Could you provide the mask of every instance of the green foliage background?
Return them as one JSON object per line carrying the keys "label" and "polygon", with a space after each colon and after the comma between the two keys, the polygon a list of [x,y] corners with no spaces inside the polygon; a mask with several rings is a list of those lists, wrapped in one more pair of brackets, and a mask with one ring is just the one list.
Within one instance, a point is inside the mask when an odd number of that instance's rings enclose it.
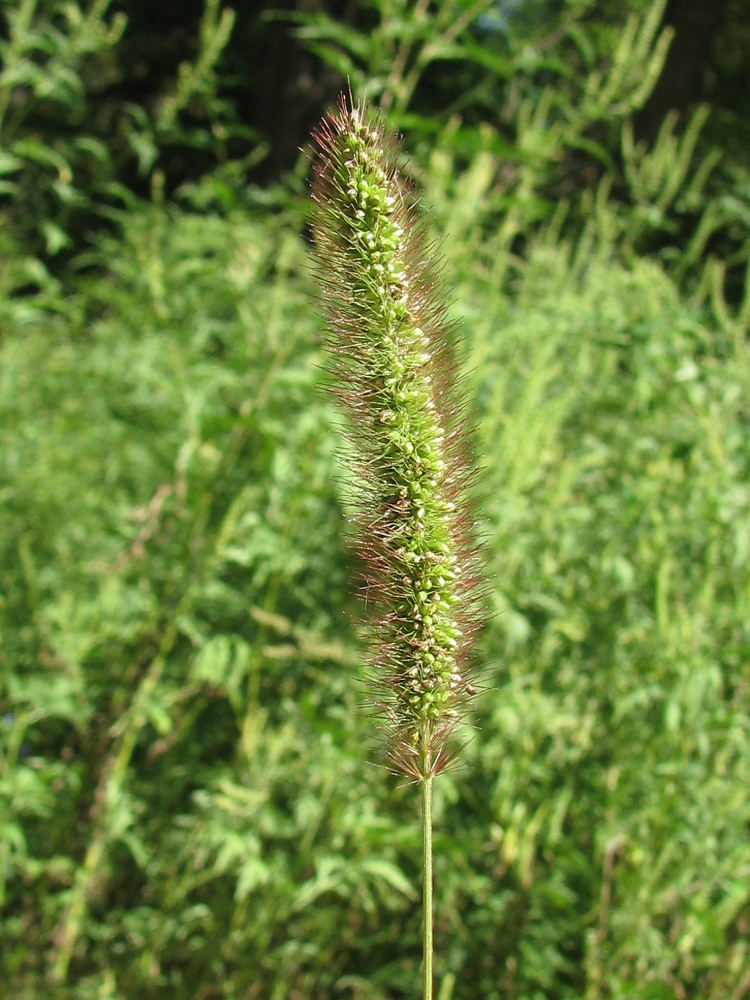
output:
{"label": "green foliage background", "polygon": [[[263,151],[222,92],[221,59],[233,16],[209,1],[192,57],[153,108],[103,98],[125,25],[107,3],[11,2],[0,79],[0,213],[0,547],[4,577],[0,602],[0,982],[18,1000],[401,998],[418,994],[420,849],[415,794],[379,768],[361,712],[363,655],[337,415],[320,387],[323,361],[304,233],[304,165],[273,187],[246,188],[243,174]],[[440,1000],[739,1000],[750,995],[750,528],[748,178],[746,167],[700,139],[709,108],[680,123],[670,118],[649,148],[634,139],[632,121],[666,53],[657,8],[613,2],[602,17],[582,0],[508,35],[471,32],[489,4],[400,5],[381,0],[362,9],[367,30],[320,16],[295,22],[306,44],[350,74],[406,128],[411,161],[442,242],[453,315],[462,318],[467,381],[478,424],[489,615],[480,650],[487,682],[461,768],[436,782],[437,976]],[[211,161],[204,175],[169,174],[170,150],[199,151]],[[437,65],[465,99],[426,107]]]}

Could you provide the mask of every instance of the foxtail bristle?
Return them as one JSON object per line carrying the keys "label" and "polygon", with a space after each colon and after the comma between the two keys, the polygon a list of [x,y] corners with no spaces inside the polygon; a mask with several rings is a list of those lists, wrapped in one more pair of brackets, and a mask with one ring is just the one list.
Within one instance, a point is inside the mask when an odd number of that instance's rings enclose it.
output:
{"label": "foxtail bristle", "polygon": [[358,452],[353,471],[359,551],[363,559],[372,647],[373,700],[389,759],[395,769],[418,781],[441,772],[456,753],[456,729],[475,690],[470,654],[478,620],[473,513],[466,497],[472,476],[472,453],[453,345],[455,330],[446,318],[439,263],[412,189],[397,170],[399,143],[376,114],[342,96],[336,111],[327,116],[313,135],[316,148],[313,235],[327,331],[329,366],[335,391],[350,420],[350,437]]}

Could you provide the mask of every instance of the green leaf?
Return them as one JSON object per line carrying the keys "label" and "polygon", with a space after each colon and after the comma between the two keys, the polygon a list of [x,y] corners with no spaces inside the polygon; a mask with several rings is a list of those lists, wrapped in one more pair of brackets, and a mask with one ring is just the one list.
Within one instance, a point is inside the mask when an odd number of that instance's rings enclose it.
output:
{"label": "green leaf", "polygon": [[381,859],[373,858],[364,861],[359,864],[359,870],[373,878],[379,884],[385,885],[402,895],[412,900],[418,898],[419,894],[413,885],[396,865]]}
{"label": "green leaf", "polygon": [[0,150],[0,175],[14,173],[23,168],[23,160],[4,151]]}

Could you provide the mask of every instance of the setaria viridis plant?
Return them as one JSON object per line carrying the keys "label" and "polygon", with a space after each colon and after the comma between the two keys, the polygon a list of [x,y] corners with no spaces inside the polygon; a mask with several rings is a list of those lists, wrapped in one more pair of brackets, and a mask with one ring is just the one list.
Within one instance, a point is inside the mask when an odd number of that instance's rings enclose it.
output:
{"label": "setaria viridis plant", "polygon": [[431,780],[455,757],[457,731],[467,704],[476,691],[470,652],[479,621],[472,511],[467,499],[472,473],[472,455],[453,344],[455,329],[447,319],[439,263],[414,191],[398,170],[399,142],[376,113],[343,97],[314,133],[315,161],[313,230],[316,266],[327,330],[328,366],[333,388],[349,419],[358,551],[362,558],[371,644],[372,700],[391,767],[423,785],[425,913],[424,997],[432,997],[432,871]]}

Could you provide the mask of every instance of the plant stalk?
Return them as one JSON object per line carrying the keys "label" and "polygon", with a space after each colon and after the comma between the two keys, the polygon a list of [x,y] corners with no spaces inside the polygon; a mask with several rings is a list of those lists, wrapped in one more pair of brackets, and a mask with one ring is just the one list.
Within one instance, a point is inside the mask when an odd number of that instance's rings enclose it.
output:
{"label": "plant stalk", "polygon": [[425,774],[422,779],[422,835],[423,859],[423,1000],[432,1000],[433,996],[433,913],[434,909],[433,894],[433,851],[432,828],[432,790],[433,774]]}

